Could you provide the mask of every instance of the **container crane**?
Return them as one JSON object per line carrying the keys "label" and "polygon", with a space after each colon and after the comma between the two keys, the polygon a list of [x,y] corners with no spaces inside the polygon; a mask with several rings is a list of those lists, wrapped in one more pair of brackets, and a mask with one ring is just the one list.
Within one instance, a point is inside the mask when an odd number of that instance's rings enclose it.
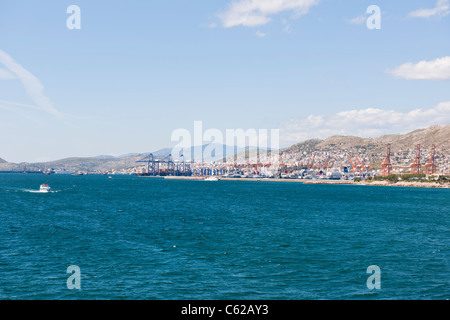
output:
{"label": "container crane", "polygon": [[352,170],[354,173],[357,172],[357,168],[356,166],[351,159],[350,156],[347,156],[351,164],[352,168]]}
{"label": "container crane", "polygon": [[429,175],[430,174],[435,174],[436,172],[435,155],[435,144],[433,144],[431,149],[431,153],[430,158],[428,162],[425,166],[425,174]]}
{"label": "container crane", "polygon": [[391,144],[387,144],[387,148],[386,157],[384,161],[380,161],[382,165],[382,176],[385,177],[391,175],[392,171],[392,165],[390,161],[391,149]]}
{"label": "container crane", "polygon": [[421,151],[421,147],[419,143],[416,147],[416,156],[414,161],[411,165],[410,168],[411,174],[420,174],[422,173],[421,162],[420,164]]}

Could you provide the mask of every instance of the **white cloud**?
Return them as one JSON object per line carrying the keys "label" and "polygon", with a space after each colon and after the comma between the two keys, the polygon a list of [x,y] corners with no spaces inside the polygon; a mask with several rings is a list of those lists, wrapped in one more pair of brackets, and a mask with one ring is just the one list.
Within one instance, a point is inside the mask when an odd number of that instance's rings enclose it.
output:
{"label": "white cloud", "polygon": [[258,37],[262,38],[266,36],[266,34],[260,31],[257,31],[256,34]]}
{"label": "white cloud", "polygon": [[420,9],[410,13],[409,16],[413,17],[426,18],[437,15],[440,16],[445,16],[449,14],[450,13],[450,9],[449,0],[438,0],[435,8],[429,9]]}
{"label": "white cloud", "polygon": [[411,63],[406,63],[392,70],[385,71],[392,74],[397,77],[406,79],[421,80],[445,80],[450,79],[450,56],[440,58],[430,61],[421,61],[415,64]]}
{"label": "white cloud", "polygon": [[361,24],[366,23],[367,19],[367,16],[365,15],[362,15],[358,16],[349,20],[348,21],[349,24]]}
{"label": "white cloud", "polygon": [[311,115],[297,119],[293,119],[280,125],[280,137],[283,145],[288,145],[310,139],[315,138],[319,138],[323,139],[333,135],[354,135],[362,137],[374,137],[395,132],[401,133],[413,130],[419,127],[426,127],[432,125],[450,123],[450,101],[438,104],[436,107],[428,109],[416,109],[409,112],[399,112],[392,110],[386,110],[373,108],[345,111],[330,115],[324,116],[317,116]]}
{"label": "white cloud", "polygon": [[232,27],[241,25],[243,26],[252,27],[266,24],[271,20],[269,16],[285,11],[293,11],[297,17],[298,16],[308,13],[309,9],[319,3],[319,0],[233,0],[229,5],[226,11],[220,14],[219,17],[221,19],[223,27]]}
{"label": "white cloud", "polygon": [[4,69],[0,69],[0,80],[8,80],[16,78],[15,75],[8,71],[9,70]]}
{"label": "white cloud", "polygon": [[6,52],[0,50],[0,63],[4,65],[7,69],[7,75],[13,75],[19,79],[22,83],[28,95],[33,101],[41,110],[54,115],[61,116],[61,114],[53,105],[49,98],[45,96],[43,92],[44,88],[39,79],[19,64],[14,61]]}

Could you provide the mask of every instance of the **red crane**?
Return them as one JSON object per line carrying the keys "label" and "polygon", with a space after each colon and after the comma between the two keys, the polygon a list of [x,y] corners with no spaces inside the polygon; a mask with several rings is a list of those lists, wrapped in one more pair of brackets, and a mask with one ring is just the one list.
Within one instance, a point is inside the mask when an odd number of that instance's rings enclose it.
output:
{"label": "red crane", "polygon": [[435,155],[435,144],[433,144],[431,149],[431,153],[430,158],[428,162],[425,166],[425,174],[435,174],[436,172]]}
{"label": "red crane", "polygon": [[364,161],[362,161],[363,167],[366,172],[367,172],[371,169],[373,169],[373,167],[369,164],[368,164]]}
{"label": "red crane", "polygon": [[353,162],[352,161],[349,155],[348,158],[351,164],[352,168],[352,170],[354,173],[357,172],[357,168]]}
{"label": "red crane", "polygon": [[[387,148],[386,157],[384,161],[382,163],[382,176],[384,177],[389,176],[392,172],[392,165],[390,161],[391,148],[391,144],[387,144]],[[381,159],[380,160],[381,162]]]}
{"label": "red crane", "polygon": [[358,164],[357,166],[358,172],[362,173],[364,171],[364,167],[359,160],[357,156],[355,156],[356,159]]}
{"label": "red crane", "polygon": [[421,164],[420,162],[421,152],[420,145],[419,143],[416,147],[416,156],[414,161],[411,165],[411,174],[421,174],[422,172]]}

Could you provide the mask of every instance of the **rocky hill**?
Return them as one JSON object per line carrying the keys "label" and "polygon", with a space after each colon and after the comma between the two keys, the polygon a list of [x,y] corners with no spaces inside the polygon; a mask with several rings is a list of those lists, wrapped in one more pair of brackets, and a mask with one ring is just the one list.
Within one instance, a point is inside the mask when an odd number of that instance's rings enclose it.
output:
{"label": "rocky hill", "polygon": [[450,124],[445,125],[437,125],[433,126],[423,129],[419,129],[403,135],[390,135],[382,136],[376,139],[380,144],[392,143],[393,151],[395,152],[399,150],[404,150],[418,144],[428,147],[435,143],[437,149],[438,148],[444,150],[450,149]]}
{"label": "rocky hill", "polygon": [[313,154],[316,153],[315,159],[316,163],[325,162],[327,158],[332,158],[336,159],[335,166],[351,166],[348,155],[356,162],[355,155],[360,160],[376,168],[380,166],[379,158],[385,159],[386,151],[386,144],[391,143],[392,162],[399,167],[404,166],[406,169],[415,157],[417,143],[421,145],[422,161],[423,165],[428,160],[432,144],[435,144],[436,150],[436,160],[442,169],[448,170],[450,158],[450,124],[444,125],[437,125],[422,129],[415,130],[406,134],[385,135],[377,138],[363,138],[352,136],[332,136],[324,140],[313,139],[297,144],[280,151],[284,161],[290,163],[308,163],[311,159]]}
{"label": "rocky hill", "polygon": [[364,148],[376,152],[384,152],[387,143],[391,143],[391,150],[395,152],[412,148],[419,143],[423,146],[428,147],[434,144],[440,149],[450,149],[450,124],[446,125],[436,125],[423,129],[419,129],[406,134],[386,135],[375,138],[362,138],[354,136],[332,136],[324,140],[313,139],[292,146],[283,150],[282,152],[295,152],[300,150],[305,151],[317,151],[321,149],[325,149],[338,147],[344,149],[353,149]]}

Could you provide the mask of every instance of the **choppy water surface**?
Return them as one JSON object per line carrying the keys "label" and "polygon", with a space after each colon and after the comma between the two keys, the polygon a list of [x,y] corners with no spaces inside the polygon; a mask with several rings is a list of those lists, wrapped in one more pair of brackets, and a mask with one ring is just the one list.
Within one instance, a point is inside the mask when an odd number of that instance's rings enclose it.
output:
{"label": "choppy water surface", "polygon": [[[450,298],[449,258],[450,230],[449,220],[450,190],[444,189],[324,185],[304,185],[299,183],[223,181],[215,182],[170,180],[129,176],[85,176],[0,174],[0,299],[446,299]],[[369,290],[366,285],[367,269],[372,264],[381,268],[381,290]],[[69,276],[66,271],[71,264],[81,268],[81,290],[68,290],[66,283]],[[46,181],[57,192],[42,194],[34,192]]]}

